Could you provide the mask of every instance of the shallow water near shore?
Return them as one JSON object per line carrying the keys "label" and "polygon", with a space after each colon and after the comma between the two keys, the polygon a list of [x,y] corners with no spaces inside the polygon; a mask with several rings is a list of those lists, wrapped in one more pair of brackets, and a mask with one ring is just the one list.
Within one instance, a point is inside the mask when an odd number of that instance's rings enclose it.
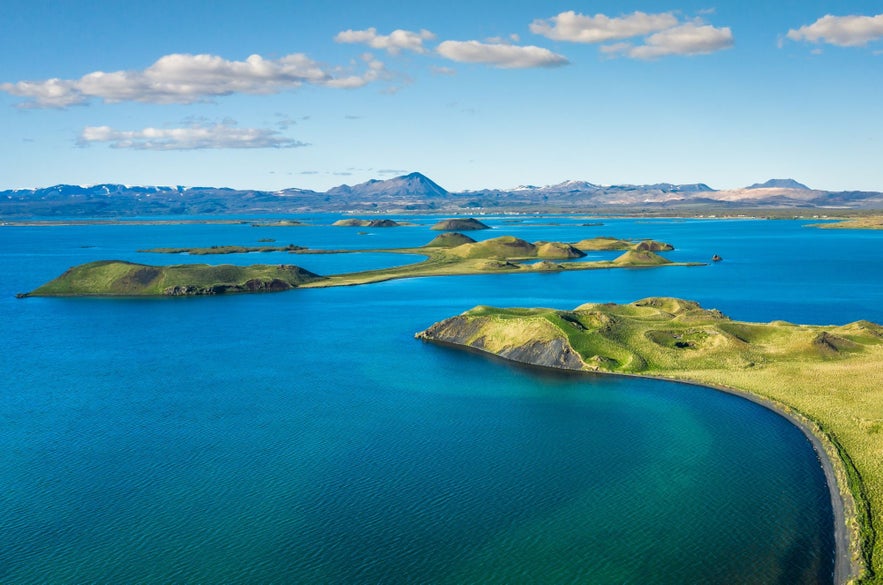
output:
{"label": "shallow water near shore", "polygon": [[110,258],[149,263],[293,263],[318,272],[359,270],[411,262],[415,258],[379,254],[328,256],[269,254],[197,257],[138,254],[137,248],[250,244],[263,237],[313,248],[377,248],[422,245],[437,234],[427,229],[437,218],[415,218],[418,226],[358,231],[321,225],[336,218],[316,216],[312,227],[256,229],[243,225],[0,227],[0,315],[4,324],[0,400],[0,583],[87,582],[362,582],[831,583],[834,542],[829,494],[816,455],[805,436],[780,416],[738,397],[692,386],[637,379],[541,373],[412,339],[415,331],[478,304],[571,308],[584,302],[628,302],[648,296],[681,296],[742,320],[843,323],[863,318],[883,323],[882,232],[809,230],[796,221],[604,220],[605,226],[579,226],[586,219],[536,218],[513,224],[489,217],[494,230],[471,234],[478,239],[509,234],[529,239],[574,241],[598,235],[669,240],[678,250],[664,255],[676,261],[706,261],[717,252],[725,262],[704,267],[412,279],[363,286],[258,295],[176,299],[13,299],[77,263]]}

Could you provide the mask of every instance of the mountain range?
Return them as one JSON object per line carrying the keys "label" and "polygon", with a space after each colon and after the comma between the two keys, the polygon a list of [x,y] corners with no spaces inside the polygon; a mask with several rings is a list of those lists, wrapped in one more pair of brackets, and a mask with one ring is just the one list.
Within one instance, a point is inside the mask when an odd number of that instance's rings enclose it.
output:
{"label": "mountain range", "polygon": [[833,208],[883,209],[883,193],[862,191],[835,192],[812,189],[792,179],[775,179],[734,190],[716,190],[703,183],[685,184],[660,183],[645,185],[601,185],[575,180],[545,186],[523,185],[513,188],[450,192],[421,173],[416,172],[385,180],[372,180],[354,185],[340,185],[323,192],[294,188],[276,191],[248,190],[212,187],[96,185],[88,186],[60,185],[44,188],[0,191],[0,219],[68,217],[115,217],[245,213],[256,214],[328,211],[420,212],[543,211],[561,212],[676,209],[681,208],[725,209],[740,208]]}

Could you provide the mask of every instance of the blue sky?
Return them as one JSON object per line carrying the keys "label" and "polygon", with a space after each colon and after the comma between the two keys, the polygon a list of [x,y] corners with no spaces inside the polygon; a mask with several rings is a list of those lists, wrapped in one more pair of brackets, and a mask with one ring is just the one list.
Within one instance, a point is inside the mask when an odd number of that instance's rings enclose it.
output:
{"label": "blue sky", "polygon": [[669,2],[481,0],[426,3],[395,1],[169,1],[135,2],[4,0],[0,31],[0,121],[4,130],[0,153],[0,188],[99,183],[205,185],[268,189],[295,187],[321,189],[420,170],[451,191],[581,180],[601,183],[705,182],[716,188],[735,188],[771,178],[793,177],[817,188],[883,190],[883,6],[879,1]]}

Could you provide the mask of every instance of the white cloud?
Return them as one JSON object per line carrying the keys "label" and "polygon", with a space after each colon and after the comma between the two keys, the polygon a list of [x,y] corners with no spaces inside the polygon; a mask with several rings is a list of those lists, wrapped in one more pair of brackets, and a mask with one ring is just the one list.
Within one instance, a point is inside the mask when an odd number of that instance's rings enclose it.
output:
{"label": "white cloud", "polygon": [[499,68],[519,68],[554,67],[570,64],[566,57],[552,52],[547,49],[535,46],[520,46],[504,44],[490,44],[473,41],[445,41],[439,44],[436,50],[441,55],[451,60],[460,62],[489,64]]}
{"label": "white cloud", "polygon": [[443,75],[447,76],[456,75],[456,71],[455,69],[443,66],[431,66],[430,69],[431,72],[436,75]]}
{"label": "white cloud", "polygon": [[706,54],[711,53],[732,47],[734,43],[732,32],[729,27],[718,28],[713,26],[699,23],[687,23],[656,33],[648,37],[643,45],[635,46],[629,43],[620,43],[606,46],[601,48],[602,52],[612,55],[622,55],[636,59],[649,60],[671,55],[680,55],[684,56]]}
{"label": "white cloud", "polygon": [[424,29],[417,32],[398,29],[393,31],[388,35],[378,35],[376,28],[372,27],[364,30],[348,30],[338,33],[333,40],[339,43],[357,43],[366,44],[373,48],[386,50],[391,54],[399,54],[403,49],[419,53],[427,52],[423,45],[423,41],[435,39],[435,35],[431,32]]}
{"label": "white cloud", "polygon": [[795,41],[807,41],[815,43],[823,42],[839,46],[863,46],[872,41],[883,39],[883,13],[875,16],[862,16],[858,15],[842,16],[825,15],[812,24],[796,29],[789,30],[786,37]]}
{"label": "white cloud", "polygon": [[567,11],[550,18],[534,20],[530,25],[531,32],[556,40],[586,43],[596,43],[645,35],[676,26],[679,20],[670,12],[654,14],[649,14],[637,11],[629,15],[612,18],[602,14],[588,16],[571,11]]}
{"label": "white cloud", "polygon": [[290,148],[308,146],[305,143],[282,136],[276,130],[261,128],[240,128],[233,122],[228,120],[217,124],[194,124],[186,127],[174,128],[155,128],[149,127],[142,130],[127,131],[114,129],[108,126],[88,126],[83,129],[77,141],[80,146],[86,146],[97,143],[108,143],[111,148],[124,149],[168,151],[173,150],[268,148]]}
{"label": "white cloud", "polygon": [[358,75],[340,68],[327,69],[303,54],[298,53],[271,60],[255,54],[242,61],[230,61],[214,55],[171,54],[162,57],[145,70],[107,72],[97,71],[74,80],[51,79],[43,81],[27,81],[0,84],[0,90],[26,99],[23,107],[51,107],[60,108],[88,103],[95,98],[109,103],[128,101],[152,103],[192,103],[236,93],[269,94],[309,84],[337,88],[352,88],[361,87],[382,77],[385,71],[382,63],[373,59],[367,60],[367,70]]}

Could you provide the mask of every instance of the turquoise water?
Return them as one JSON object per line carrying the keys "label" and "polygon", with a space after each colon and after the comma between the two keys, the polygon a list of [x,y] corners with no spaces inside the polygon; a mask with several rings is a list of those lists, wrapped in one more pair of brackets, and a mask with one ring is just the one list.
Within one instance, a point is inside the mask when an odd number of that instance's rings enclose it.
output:
{"label": "turquoise water", "polygon": [[[625,378],[553,375],[415,341],[412,334],[436,321],[479,304],[570,307],[589,301],[622,301],[663,294],[696,299],[740,319],[840,323],[862,318],[883,322],[882,233],[815,231],[791,221],[663,221],[605,220],[602,227],[581,227],[585,219],[543,218],[514,225],[488,218],[496,230],[477,237],[511,234],[531,240],[571,240],[598,235],[664,239],[678,247],[671,259],[704,261],[717,252],[725,262],[705,267],[402,280],[361,287],[193,299],[13,299],[75,264],[101,258],[168,263],[215,259],[137,254],[137,248],[252,243],[266,237],[314,248],[412,246],[428,242],[433,218],[419,218],[417,227],[373,230],[366,237],[341,227],[253,228],[246,226],[121,226],[0,228],[0,318],[4,328],[0,356],[0,582],[5,583],[327,583],[506,583],[519,582],[664,583],[830,583],[833,564],[832,512],[818,459],[803,434],[776,415],[748,401],[702,388]],[[357,270],[413,261],[394,255],[297,256],[264,254],[223,257],[222,262],[293,262],[312,269]]]}

